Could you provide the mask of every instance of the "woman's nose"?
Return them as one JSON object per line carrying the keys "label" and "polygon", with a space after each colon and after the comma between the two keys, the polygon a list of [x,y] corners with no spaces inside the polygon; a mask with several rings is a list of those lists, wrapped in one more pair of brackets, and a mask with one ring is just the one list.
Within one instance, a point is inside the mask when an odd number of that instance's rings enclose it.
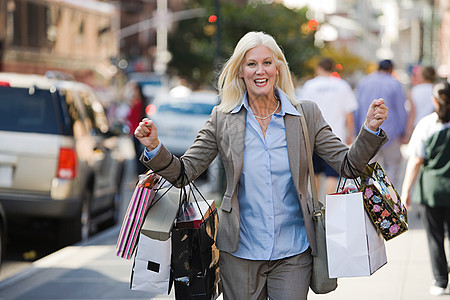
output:
{"label": "woman's nose", "polygon": [[258,65],[257,70],[256,69],[257,74],[261,74],[264,73],[264,70],[262,65]]}

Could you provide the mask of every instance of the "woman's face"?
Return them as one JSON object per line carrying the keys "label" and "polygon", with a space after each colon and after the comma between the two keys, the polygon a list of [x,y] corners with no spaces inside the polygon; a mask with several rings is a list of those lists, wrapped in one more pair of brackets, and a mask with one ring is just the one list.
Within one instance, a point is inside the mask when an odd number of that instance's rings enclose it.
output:
{"label": "woman's face", "polygon": [[273,93],[276,77],[278,74],[278,69],[274,60],[272,51],[267,47],[262,45],[251,49],[246,53],[243,60],[239,77],[243,78],[250,98],[252,97],[267,96]]}

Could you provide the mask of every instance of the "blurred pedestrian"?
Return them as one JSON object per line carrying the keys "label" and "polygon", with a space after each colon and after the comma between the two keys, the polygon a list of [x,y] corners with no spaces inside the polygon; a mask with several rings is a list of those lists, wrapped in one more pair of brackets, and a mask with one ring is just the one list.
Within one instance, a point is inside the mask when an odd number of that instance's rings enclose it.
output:
{"label": "blurred pedestrian", "polygon": [[374,159],[381,163],[394,186],[398,187],[399,181],[399,174],[403,158],[400,149],[406,132],[407,118],[408,117],[405,106],[406,98],[401,84],[397,79],[392,76],[394,65],[391,60],[383,60],[379,62],[378,70],[368,75],[361,79],[357,86],[357,91],[358,109],[355,114],[355,126],[361,126],[365,120],[366,112],[370,104],[373,99],[383,98],[389,108],[389,115],[383,126],[389,136],[389,140],[383,148],[379,152]]}
{"label": "blurred pedestrian", "polygon": [[[344,142],[349,146],[353,142],[355,130],[353,113],[358,107],[357,101],[350,85],[344,80],[339,77],[331,75],[335,70],[335,63],[333,59],[324,56],[318,63],[316,67],[316,77],[305,82],[298,96],[298,99],[310,100],[316,102],[322,113],[325,120],[331,127],[334,133]],[[339,174],[320,157],[316,154],[313,155],[314,170],[316,174],[316,180],[318,189],[320,190],[320,174],[324,174],[326,178],[326,186],[325,190],[327,194],[335,192],[339,176]]]}
{"label": "blurred pedestrian", "polygon": [[408,119],[408,124],[406,137],[408,140],[412,132],[417,124],[419,120],[433,112],[435,108],[433,104],[433,85],[436,79],[436,74],[435,69],[431,66],[420,66],[418,74],[418,84],[412,87],[410,93],[409,98],[411,109]]}
{"label": "blurred pedestrian", "polygon": [[145,96],[143,95],[141,87],[135,82],[132,87],[132,95],[131,97],[130,108],[127,115],[127,123],[130,128],[130,132],[133,136],[133,141],[136,154],[136,171],[138,174],[142,174],[146,172],[147,168],[140,162],[139,157],[140,153],[144,150],[144,148],[137,138],[134,137],[134,132],[138,126],[140,122],[145,116]]}
{"label": "blurred pedestrian", "polygon": [[435,84],[433,92],[433,102],[437,111],[421,119],[414,130],[408,148],[409,157],[403,182],[401,199],[406,202],[407,206],[411,206],[411,191],[413,186],[418,178],[414,200],[421,204],[425,228],[427,236],[434,282],[430,289],[432,295],[450,294],[447,289],[448,281],[448,263],[445,252],[444,241],[450,229],[450,87],[449,82]]}
{"label": "blurred pedestrian", "polygon": [[350,149],[332,132],[316,104],[310,101],[300,101],[304,114],[300,114],[296,108],[299,103],[295,98],[295,92],[287,62],[281,49],[270,35],[260,32],[249,32],[240,39],[231,57],[224,66],[218,80],[218,85],[221,102],[213,111],[194,143],[178,160],[159,142],[156,126],[151,120],[143,119],[134,134],[146,148],[141,157],[146,166],[154,170],[176,186],[187,185],[180,173],[184,169],[187,180],[192,181],[205,171],[218,154],[224,165],[227,181],[227,185],[220,209],[220,218],[216,243],[220,253],[219,263],[224,299],[306,299],[309,288],[312,264],[312,255],[316,255],[316,245],[308,185],[308,162],[300,118],[306,118],[312,148],[334,168],[346,177],[353,178],[351,166],[361,170],[388,138],[379,127],[387,117],[387,109],[382,99],[374,100],[368,110],[365,123]]}

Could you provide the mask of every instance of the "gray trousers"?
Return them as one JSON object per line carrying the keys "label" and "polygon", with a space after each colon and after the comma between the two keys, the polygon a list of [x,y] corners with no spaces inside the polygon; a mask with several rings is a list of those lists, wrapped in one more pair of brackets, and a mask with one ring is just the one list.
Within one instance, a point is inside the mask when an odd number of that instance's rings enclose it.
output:
{"label": "gray trousers", "polygon": [[220,272],[223,288],[223,300],[261,300],[265,299],[282,300],[298,299],[299,300],[306,300],[309,288],[312,265],[312,257],[310,249],[296,256],[273,261],[257,261],[238,258],[223,251],[220,252],[219,260]]}

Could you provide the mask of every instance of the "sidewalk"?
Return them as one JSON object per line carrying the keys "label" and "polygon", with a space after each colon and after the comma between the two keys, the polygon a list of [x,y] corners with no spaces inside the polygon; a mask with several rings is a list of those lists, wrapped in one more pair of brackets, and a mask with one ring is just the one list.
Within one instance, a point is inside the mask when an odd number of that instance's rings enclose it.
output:
{"label": "sidewalk", "polygon": [[[6,279],[0,283],[0,299],[16,300],[23,299],[150,299],[174,299],[173,290],[171,295],[153,297],[147,293],[129,290],[129,283],[132,260],[119,259],[115,254],[115,245],[118,232],[120,228],[116,226],[104,232],[85,243],[67,247],[36,262],[29,268],[16,275]],[[358,300],[377,300],[381,299],[394,300],[420,300],[437,299],[427,293],[432,279],[425,233],[417,217],[417,210],[412,210],[409,215],[410,221],[410,231],[386,243],[388,259],[388,263],[370,277],[338,279],[338,290],[326,295],[316,295],[310,292],[309,299]],[[442,296],[438,299],[450,299],[450,296]]]}

